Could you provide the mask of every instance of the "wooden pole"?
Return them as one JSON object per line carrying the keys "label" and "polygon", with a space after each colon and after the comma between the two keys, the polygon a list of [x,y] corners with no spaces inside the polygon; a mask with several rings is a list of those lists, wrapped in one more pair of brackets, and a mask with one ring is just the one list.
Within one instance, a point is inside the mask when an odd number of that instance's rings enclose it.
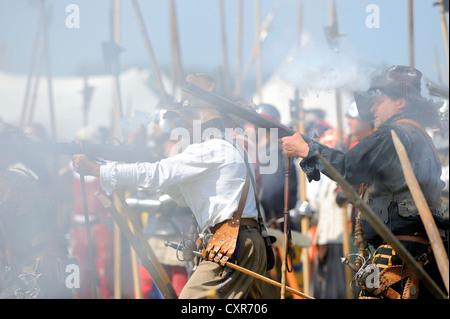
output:
{"label": "wooden pole", "polygon": [[[114,94],[113,127],[113,137],[114,137],[120,140],[122,135],[118,125],[118,120],[123,117],[123,106],[120,85],[120,68],[118,58],[118,53],[113,55],[115,60],[111,61],[113,78]],[[120,0],[113,0],[113,26],[112,24],[113,32],[113,41],[115,46],[112,50],[119,48],[120,42]]]}
{"label": "wooden pole", "polygon": [[[286,286],[289,286],[298,291],[300,291],[300,288],[295,274],[294,271],[289,272],[288,270],[286,273]],[[292,266],[289,254],[288,254],[286,259],[287,261],[287,269],[292,269]],[[277,247],[278,252],[281,257],[283,254],[283,247]],[[293,294],[293,299],[303,299],[302,297],[297,294]]]}
{"label": "wooden pole", "polygon": [[[139,272],[139,266],[138,257],[136,253],[136,252],[130,244],[131,248],[130,254],[131,259],[131,263],[133,279],[134,295],[135,299],[143,299],[143,297],[141,285],[141,280]],[[135,231],[134,227],[129,220],[128,224],[130,228],[131,232],[135,233]]]}
{"label": "wooden pole", "polygon": [[[230,268],[241,272],[268,283],[280,288],[281,288],[282,285],[276,281],[259,274],[237,265],[230,262],[229,262],[225,264],[225,266]],[[288,286],[286,286],[286,290],[292,293],[302,297],[306,299],[314,299],[314,298],[305,293],[303,293],[292,288]]]}
{"label": "wooden pole", "polygon": [[83,100],[82,111],[83,118],[82,122],[83,126],[87,126],[89,122],[89,113],[90,103],[92,96],[92,95],[94,88],[88,84],[88,73],[87,75],[88,69],[84,70],[83,83],[83,91],[81,92],[83,96]]}
{"label": "wooden pole", "polygon": [[177,24],[177,20],[174,0],[169,0],[169,6],[171,26],[171,39],[172,59],[173,77],[174,88],[173,93],[174,97],[178,95],[175,93],[179,90],[181,95],[181,89],[184,83],[182,63],[181,60],[181,53],[179,43],[178,29]]}
{"label": "wooden pole", "polygon": [[55,112],[53,90],[52,79],[51,66],[50,61],[51,63],[48,41],[48,28],[46,19],[47,15],[45,15],[45,0],[41,0],[41,6],[42,16],[44,17],[43,22],[43,48],[45,53],[47,78],[47,83],[49,103],[50,118],[51,128],[51,140],[56,142],[56,127]]}
{"label": "wooden pole", "polygon": [[[340,36],[338,29],[338,22],[334,0],[329,0],[328,2],[330,25],[331,30],[333,30],[330,35],[332,38],[329,39],[331,48],[336,52],[339,52],[339,46],[337,41],[337,37]],[[335,88],[335,95],[337,128],[337,136],[339,144],[343,144],[343,130],[342,117],[341,96],[341,92],[340,88]],[[347,205],[344,205],[341,210],[342,221],[343,231],[342,235],[343,243],[343,255],[345,256],[350,253],[350,239],[348,225],[347,209]],[[353,294],[351,290],[350,285],[352,278],[351,268],[345,267],[345,272],[347,297],[351,299]]]}
{"label": "wooden pole", "polygon": [[262,69],[261,46],[261,30],[260,7],[260,0],[254,0],[255,12],[255,25],[256,47],[256,78],[257,90],[257,94],[259,101],[259,103],[263,103],[262,88]]}
{"label": "wooden pole", "polygon": [[[236,264],[229,262],[227,262],[224,266],[233,269],[248,275],[280,288],[282,287],[281,283],[278,282],[269,278],[247,269]],[[294,289],[292,287],[286,286],[286,290],[292,293],[302,297],[305,299],[316,299],[307,294]],[[196,251],[192,251],[194,255],[201,256],[201,253]]]}
{"label": "wooden pole", "polygon": [[449,38],[448,34],[446,17],[444,1],[446,0],[440,0],[439,3],[440,11],[441,23],[442,33],[443,31],[444,46],[446,51],[446,55],[447,67],[449,64]]}
{"label": "wooden pole", "polygon": [[87,75],[85,74],[83,78],[83,96],[82,115],[82,123],[83,127],[86,127],[88,124],[88,106],[89,104],[87,94],[88,94]]}
{"label": "wooden pole", "polygon": [[285,168],[285,175],[284,198],[284,228],[283,235],[284,235],[282,256],[281,275],[281,299],[285,299],[286,287],[287,259],[288,245],[289,247],[288,236],[288,214],[289,210],[288,206],[289,202],[289,187],[290,159],[286,157],[284,158]]}
{"label": "wooden pole", "polygon": [[256,39],[256,41],[252,49],[249,60],[246,65],[244,69],[243,73],[240,79],[241,84],[244,80],[245,80],[254,61],[257,57],[259,53],[259,51],[263,43],[267,36],[267,34],[276,11],[277,7],[273,7],[275,8],[266,16],[263,27],[261,28],[259,36]]}
{"label": "wooden pole", "polygon": [[[135,226],[135,231],[134,235],[123,218],[109,199],[100,192],[95,192],[102,204],[108,211],[130,244],[134,249],[140,258],[143,265],[147,270],[164,298],[172,299],[176,299],[177,297],[169,278],[163,267],[159,262],[140,228]],[[127,216],[134,226],[135,220],[131,214]],[[122,206],[125,214],[127,214],[127,210],[126,206]]]}
{"label": "wooden pole", "polygon": [[393,140],[403,171],[405,179],[419,213],[432,247],[437,263],[439,270],[448,294],[449,292],[449,260],[441,238],[433,217],[431,213],[426,200],[419,185],[409,160],[406,150],[394,130],[391,130]]}
{"label": "wooden pole", "polygon": [[223,73],[224,91],[226,96],[230,95],[229,75],[228,58],[228,53],[226,34],[225,15],[224,4],[224,0],[219,0],[219,12],[220,16],[221,34],[222,47],[223,65]]}
{"label": "wooden pole", "polygon": [[414,27],[413,6],[413,0],[408,0],[408,20],[409,40],[409,65],[414,68]]}
{"label": "wooden pole", "polygon": [[[304,247],[306,248],[302,248],[301,259],[302,257],[303,273],[303,291],[308,294],[310,294],[310,273],[311,275],[309,256],[308,248]],[[307,201],[306,188],[307,187],[306,180],[306,174],[300,169],[300,177],[299,181],[300,187],[300,199],[302,202]],[[303,135],[305,131],[304,112],[303,101],[301,99],[299,102],[299,132]],[[310,223],[309,216],[305,215],[301,217],[301,233],[305,236],[309,236]]]}
{"label": "wooden pole", "polygon": [[137,0],[132,0],[133,6],[137,20],[144,42],[146,49],[150,59],[151,64],[157,83],[161,96],[163,102],[167,108],[170,108],[170,103],[168,99],[166,91],[163,84],[157,62],[153,52],[152,46],[150,42],[149,38],[142,16]]}
{"label": "wooden pole", "polygon": [[[114,238],[114,299],[121,299],[122,295],[122,258],[121,235],[120,230],[116,222],[114,222],[113,234]],[[119,138],[120,133],[118,126],[118,121],[122,116],[120,88],[117,72],[114,76],[113,88],[114,92],[114,107],[113,112],[112,137]],[[113,41],[116,46],[119,46],[120,42],[120,0],[113,0],[112,25],[112,33]]]}
{"label": "wooden pole", "polygon": [[161,277],[161,283],[165,286],[167,290],[171,297],[175,297],[172,285],[170,279],[165,271],[163,267],[159,262],[156,255],[150,245],[147,238],[144,233],[138,220],[132,212],[130,208],[126,202],[123,192],[119,190],[116,194],[123,212],[128,219],[132,228],[132,230],[137,239],[140,241],[147,255],[151,259],[153,266]]}
{"label": "wooden pole", "polygon": [[337,125],[338,142],[339,144],[343,144],[343,134],[342,115],[341,96],[341,90],[338,88],[336,88],[335,91],[336,115]]}
{"label": "wooden pole", "polygon": [[114,299],[121,299],[122,294],[121,287],[121,273],[122,269],[121,264],[121,236],[120,231],[117,224],[114,221],[114,234],[113,232],[114,238],[113,237],[114,243]]}
{"label": "wooden pole", "polygon": [[174,37],[174,28],[173,23],[172,10],[173,0],[168,0],[169,6],[169,12],[170,42],[171,61],[170,66],[170,77],[172,84],[172,92],[175,97],[176,93],[179,81],[178,80],[175,64],[176,54],[175,50]]}
{"label": "wooden pole", "polygon": [[[46,18],[42,15],[42,11],[40,11],[38,21],[35,30],[34,40],[32,49],[27,81],[25,89],[25,95],[22,107],[20,126],[23,128],[25,125],[25,119],[28,108],[28,103],[30,92],[31,83],[33,78],[33,75],[35,71],[36,59],[38,55],[39,49],[39,41],[41,29],[42,20]],[[40,73],[40,68],[37,74],[37,78]]]}
{"label": "wooden pole", "polygon": [[[347,256],[350,252],[350,237],[348,225],[347,206],[346,204],[341,208],[343,232],[342,234],[343,244],[343,256]],[[338,143],[343,145],[343,132],[342,117],[341,96],[341,92],[339,88],[335,88],[335,93],[336,109],[337,119]],[[345,267],[345,273],[347,297],[351,300],[353,295],[350,285],[352,279],[352,271],[349,267]]]}
{"label": "wooden pole", "polygon": [[237,17],[237,27],[236,42],[237,40],[236,47],[236,60],[235,83],[235,91],[234,91],[236,96],[240,96],[241,92],[241,78],[242,56],[242,23],[243,19],[242,15],[243,9],[243,0],[238,0]]}
{"label": "wooden pole", "polygon": [[86,194],[85,179],[83,175],[80,175],[81,186],[81,190],[83,199],[83,208],[85,224],[86,234],[88,249],[88,258],[91,276],[91,290],[93,298],[96,299],[99,297],[98,292],[98,283],[97,270],[95,266],[94,255],[94,247],[92,243],[91,236],[90,222]]}
{"label": "wooden pole", "polygon": [[299,0],[298,6],[297,17],[297,34],[296,43],[298,48],[300,48],[302,44],[302,8],[301,1]]}
{"label": "wooden pole", "polygon": [[439,67],[437,67],[437,71],[438,83],[443,83],[443,79],[440,65],[440,61],[439,56],[438,49],[436,45],[434,45],[435,60],[435,64]]}
{"label": "wooden pole", "polygon": [[[342,216],[343,238],[343,256],[347,256],[350,252],[350,235],[349,233],[347,212],[348,204],[345,204],[342,208]],[[353,298],[353,293],[351,289],[350,284],[352,280],[352,270],[348,267],[344,267],[345,271],[346,286],[347,296],[348,300]]]}
{"label": "wooden pole", "polygon": [[[130,251],[131,269],[133,286],[134,296],[135,299],[142,299],[142,293],[139,269],[138,257],[135,248],[130,242]],[[117,211],[118,214],[122,216],[125,214],[121,200],[121,193],[119,196],[119,191],[115,191],[113,195],[113,199],[115,207],[121,207]],[[132,233],[136,232],[133,225],[128,220],[128,225]],[[120,227],[118,227],[119,231],[120,233]]]}
{"label": "wooden pole", "polygon": [[[289,182],[291,159],[284,157],[285,167],[285,190],[284,197],[284,218],[283,247],[277,247],[281,250],[280,256],[282,256],[281,281],[281,299],[285,299],[286,291],[286,285],[292,286],[299,291],[298,283],[293,270],[288,272],[288,269],[292,269],[288,252],[288,248],[291,243],[290,242],[288,236],[288,227],[289,219],[288,221],[289,207]],[[294,299],[298,299],[300,297],[298,295],[294,295]]]}
{"label": "wooden pole", "polygon": [[36,76],[34,81],[32,94],[28,116],[28,120],[24,124],[28,125],[32,123],[35,110],[36,103],[41,77],[41,71],[45,53],[44,52],[44,48],[41,46],[39,49],[38,58],[38,62],[36,72]]}

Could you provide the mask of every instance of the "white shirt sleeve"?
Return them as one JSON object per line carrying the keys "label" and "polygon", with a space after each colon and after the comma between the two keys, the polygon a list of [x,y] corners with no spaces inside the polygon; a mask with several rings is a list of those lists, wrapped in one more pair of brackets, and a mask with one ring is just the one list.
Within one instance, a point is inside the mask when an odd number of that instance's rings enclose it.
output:
{"label": "white shirt sleeve", "polygon": [[211,151],[211,149],[202,144],[192,144],[186,148],[184,152],[154,163],[150,163],[146,162],[130,164],[120,164],[116,162],[108,163],[100,167],[100,179],[102,188],[110,195],[116,186],[135,187],[141,187],[150,189],[154,191],[170,192],[174,192],[173,186],[179,183],[192,179],[208,170],[217,168],[224,163],[223,153]]}
{"label": "white shirt sleeve", "polygon": [[[214,139],[202,143],[190,145],[181,153],[154,163],[119,164],[114,162],[103,165],[100,170],[100,181],[103,188],[107,193],[111,193],[117,185],[131,188],[140,187],[167,194],[173,198],[179,206],[188,206],[194,214],[199,225],[203,229],[216,224],[231,217],[238,205],[246,178],[247,168],[240,153],[231,143],[218,139]],[[247,196],[247,200],[242,217],[247,218],[258,218],[254,196]],[[249,195],[254,191],[251,187]]]}

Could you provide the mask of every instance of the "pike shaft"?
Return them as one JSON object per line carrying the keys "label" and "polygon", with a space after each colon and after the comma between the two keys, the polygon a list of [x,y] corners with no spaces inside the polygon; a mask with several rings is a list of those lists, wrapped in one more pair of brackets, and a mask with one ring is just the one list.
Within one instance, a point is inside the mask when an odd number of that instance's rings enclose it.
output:
{"label": "pike shaft", "polygon": [[[229,263],[227,263],[224,265],[230,268],[244,273],[253,277],[261,280],[280,288],[282,287],[281,283],[278,283],[278,282],[259,274],[242,267],[235,264]],[[288,286],[285,286],[286,291],[288,291],[292,293],[302,297],[306,299],[316,299],[312,297],[294,289]]]}
{"label": "pike shaft", "polygon": [[89,262],[91,271],[92,291],[94,298],[97,299],[97,281],[96,270],[94,260],[94,255],[93,246],[91,238],[90,224],[89,217],[89,213],[87,203],[86,193],[85,180],[83,175],[80,175],[81,184],[81,188],[83,200],[83,206],[86,229],[86,232],[88,248]]}
{"label": "pike shaft", "polygon": [[[96,193],[102,204],[108,211],[113,219],[140,259],[143,265],[149,273],[152,279],[164,298],[169,299],[176,299],[177,297],[169,278],[162,266],[159,262],[147,241],[141,237],[142,232],[137,231],[135,235],[125,221],[123,217],[116,209],[105,195],[97,191]],[[139,228],[135,228],[134,231],[139,230]]]}
{"label": "pike shaft", "polygon": [[420,187],[413,170],[406,151],[402,143],[395,132],[392,129],[391,133],[396,150],[399,157],[406,181],[419,212],[419,214],[428,236],[443,280],[448,294],[449,290],[449,260],[438,230],[425,198]]}
{"label": "pike shaft", "polygon": [[290,159],[285,157],[284,159],[285,163],[285,176],[284,199],[284,235],[282,259],[281,276],[281,299],[285,299],[286,287],[286,274],[287,268],[286,266],[287,262],[288,240],[288,215],[289,193],[289,177],[290,163]]}
{"label": "pike shaft", "polygon": [[[259,279],[265,282],[273,285],[279,288],[281,288],[282,285],[276,281],[273,280],[257,273],[247,269],[235,264],[227,262],[225,266],[251,276],[257,279]],[[294,289],[288,286],[286,286],[286,290],[292,293],[302,297],[306,299],[315,299],[315,298]],[[181,248],[181,246],[172,244],[166,241],[165,245],[172,248],[180,250],[185,248]],[[193,255],[201,256],[201,253],[197,251],[193,251]]]}

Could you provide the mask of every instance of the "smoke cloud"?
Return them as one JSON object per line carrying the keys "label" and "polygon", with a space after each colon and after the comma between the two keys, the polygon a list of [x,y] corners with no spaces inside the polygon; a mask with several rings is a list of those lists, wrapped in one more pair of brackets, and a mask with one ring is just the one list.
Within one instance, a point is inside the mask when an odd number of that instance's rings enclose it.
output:
{"label": "smoke cloud", "polygon": [[369,87],[373,78],[377,75],[377,68],[371,65],[365,61],[354,52],[335,52],[325,46],[318,47],[313,45],[307,45],[293,51],[290,55],[285,64],[280,68],[280,78],[285,81],[292,83],[301,90],[305,90],[309,89],[316,90],[330,90],[338,88],[350,91],[367,90]]}
{"label": "smoke cloud", "polygon": [[136,130],[141,126],[143,125],[145,126],[152,122],[152,116],[149,112],[141,111],[135,111],[132,116],[126,118],[122,118],[118,120],[118,123],[121,128],[124,135],[126,135]]}

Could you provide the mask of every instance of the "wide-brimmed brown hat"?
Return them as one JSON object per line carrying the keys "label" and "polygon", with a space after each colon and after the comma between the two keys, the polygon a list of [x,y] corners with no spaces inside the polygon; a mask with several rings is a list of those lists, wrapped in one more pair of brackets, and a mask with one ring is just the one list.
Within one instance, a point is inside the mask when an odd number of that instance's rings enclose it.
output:
{"label": "wide-brimmed brown hat", "polygon": [[432,101],[425,98],[421,95],[421,87],[422,73],[413,67],[401,65],[396,65],[390,67],[385,73],[382,79],[374,84],[366,92],[355,92],[355,100],[360,118],[367,121],[373,120],[373,115],[370,111],[376,97],[382,94],[387,95],[389,98],[394,99],[405,98],[410,106],[414,106],[416,111],[421,110],[428,112],[436,112],[436,105]]}
{"label": "wide-brimmed brown hat", "polygon": [[[211,104],[183,90],[182,94],[181,103],[178,104],[178,108],[169,110],[162,116],[166,119],[181,117],[187,120],[192,120],[197,119],[202,121],[202,123],[212,119],[220,117],[220,115],[218,111],[212,108]],[[202,73],[198,73],[194,74],[189,74],[184,81],[192,83],[206,90],[213,92],[215,89],[215,81],[210,75]]]}

